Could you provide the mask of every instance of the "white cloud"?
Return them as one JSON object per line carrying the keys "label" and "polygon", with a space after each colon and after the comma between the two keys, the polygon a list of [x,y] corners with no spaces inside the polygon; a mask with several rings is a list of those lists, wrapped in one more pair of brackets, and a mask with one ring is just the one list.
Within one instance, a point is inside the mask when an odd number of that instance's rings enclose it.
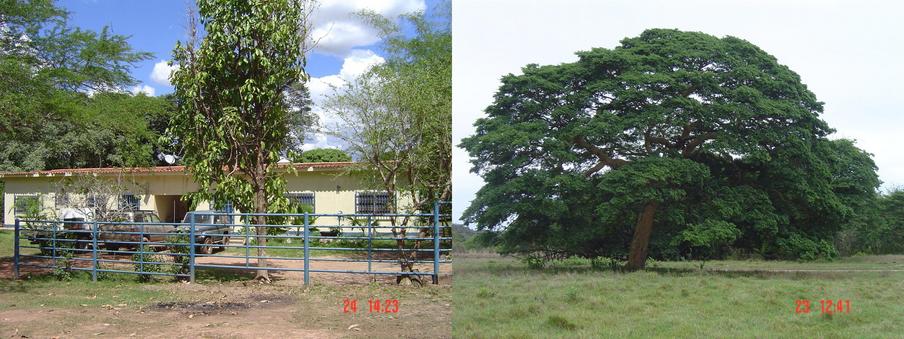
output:
{"label": "white cloud", "polygon": [[168,61],[161,60],[155,64],[151,73],[150,78],[155,82],[161,85],[171,86],[170,81],[170,77],[173,72],[178,69],[178,65],[169,66]]}
{"label": "white cloud", "polygon": [[312,77],[307,84],[312,100],[316,106],[323,102],[327,95],[333,92],[336,88],[340,88],[360,75],[367,71],[372,67],[383,63],[386,60],[370,50],[352,50],[345,58],[342,66],[338,74],[331,75],[320,77]]}
{"label": "white cloud", "polygon": [[355,47],[369,45],[379,41],[378,32],[355,15],[359,11],[370,10],[392,20],[402,14],[423,11],[427,8],[424,0],[325,0],[320,3],[318,10],[313,15],[312,19],[314,26],[311,35],[314,40],[318,40],[315,51],[333,55],[344,56]]}
{"label": "white cloud", "polygon": [[335,138],[324,133],[317,132],[310,137],[306,140],[307,142],[302,145],[302,150],[307,151],[313,149],[321,148],[325,148],[340,149],[341,140]]}
{"label": "white cloud", "polygon": [[343,86],[376,65],[381,64],[386,60],[370,50],[352,50],[344,60],[341,68],[338,74],[324,76],[322,77],[312,77],[307,84],[309,90],[313,101],[316,105],[322,102],[328,94],[332,93],[335,89]]}
{"label": "white cloud", "polygon": [[143,93],[148,96],[154,96],[155,94],[155,88],[152,87],[147,85],[142,84],[138,85],[137,85],[130,88],[129,92],[133,94],[134,95],[138,95],[139,93]]}
{"label": "white cloud", "polygon": [[[342,66],[338,74],[310,78],[307,84],[313,104],[312,111],[319,116],[320,124],[329,128],[336,124],[337,119],[324,111],[322,105],[329,95],[338,90],[374,66],[385,62],[384,58],[369,50],[351,50],[344,59]],[[303,145],[304,150],[315,148],[341,148],[341,140],[322,133],[315,133],[314,138]]]}
{"label": "white cloud", "polygon": [[382,64],[386,60],[370,50],[352,50],[344,60],[339,75],[344,81],[352,81],[360,75],[366,72],[376,65]]}

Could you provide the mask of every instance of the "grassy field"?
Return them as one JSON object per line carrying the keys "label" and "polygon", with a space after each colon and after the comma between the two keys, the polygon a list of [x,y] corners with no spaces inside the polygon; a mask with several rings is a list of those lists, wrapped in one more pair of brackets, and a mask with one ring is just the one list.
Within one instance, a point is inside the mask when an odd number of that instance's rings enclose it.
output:
{"label": "grassy field", "polygon": [[[579,337],[900,337],[904,332],[904,272],[868,272],[875,269],[902,269],[904,256],[866,256],[821,263],[727,261],[706,263],[701,271],[698,262],[673,263],[661,262],[655,265],[666,269],[655,272],[620,273],[607,270],[595,271],[579,263],[536,270],[515,259],[488,254],[476,255],[456,255],[453,321],[453,337],[495,337],[518,338]],[[851,300],[850,313],[821,314],[820,300]],[[797,300],[810,300],[811,308],[809,314],[797,314]],[[834,271],[827,272],[769,271],[774,269],[806,270],[816,268],[827,270],[856,270],[860,272]]]}

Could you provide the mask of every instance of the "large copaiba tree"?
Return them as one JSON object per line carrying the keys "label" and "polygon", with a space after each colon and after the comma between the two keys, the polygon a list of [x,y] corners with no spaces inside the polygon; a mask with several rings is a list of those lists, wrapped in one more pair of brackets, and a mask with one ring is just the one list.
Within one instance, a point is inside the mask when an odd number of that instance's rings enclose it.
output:
{"label": "large copaiba tree", "polygon": [[[201,42],[196,41],[196,26],[190,23],[190,41],[176,45],[173,61],[181,66],[172,76],[179,108],[172,119],[171,134],[184,155],[184,162],[199,185],[199,190],[191,195],[193,201],[204,200],[220,203],[230,200],[239,210],[260,213],[285,210],[289,201],[284,195],[286,182],[277,172],[276,166],[281,152],[285,150],[292,121],[290,102],[285,96],[298,83],[304,81],[305,47],[309,26],[310,2],[296,0],[256,1],[235,0],[225,1],[199,0],[197,5],[200,22],[206,35]],[[258,243],[265,246],[264,227],[256,227]],[[259,269],[256,278],[269,281],[267,270]],[[255,216],[254,225],[267,224],[264,216]],[[266,260],[258,259],[258,266],[266,266]],[[258,255],[263,257],[263,248],[258,248]]]}
{"label": "large copaiba tree", "polygon": [[502,229],[502,250],[512,252],[543,252],[547,254],[605,255],[627,257],[627,269],[642,268],[649,252],[658,257],[713,257],[732,249],[771,258],[808,258],[834,255],[832,240],[844,223],[857,217],[853,207],[874,199],[879,182],[871,156],[853,145],[851,141],[826,139],[832,130],[819,116],[824,107],[793,71],[753,44],[735,37],[718,38],[703,33],[651,28],[635,38],[626,38],[614,49],[597,48],[577,53],[579,61],[551,66],[527,65],[521,75],[506,75],[485,118],[476,121],[476,134],[461,142],[473,158],[474,170],[487,181],[465,213],[465,218],[484,229]]}

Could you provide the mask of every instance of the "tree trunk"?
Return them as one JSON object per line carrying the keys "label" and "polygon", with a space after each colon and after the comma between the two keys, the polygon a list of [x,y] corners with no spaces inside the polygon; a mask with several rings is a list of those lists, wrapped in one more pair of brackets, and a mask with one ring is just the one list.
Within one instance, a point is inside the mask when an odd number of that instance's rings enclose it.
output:
{"label": "tree trunk", "polygon": [[[267,241],[267,237],[263,237],[267,234],[267,227],[255,227],[258,248],[257,249],[257,265],[259,268],[263,267],[267,267],[267,263],[266,259],[262,258],[265,254],[263,246],[265,246]],[[267,213],[267,206],[266,193],[263,187],[255,189],[254,204],[254,213]],[[256,272],[256,279],[266,282],[270,281],[268,270],[262,269],[258,269]],[[266,217],[262,215],[253,217],[253,225],[262,225],[266,224]]]}
{"label": "tree trunk", "polygon": [[644,268],[647,255],[649,242],[652,230],[654,218],[658,203],[654,201],[647,202],[638,218],[632,242],[630,248],[629,257],[625,269],[631,271]]}

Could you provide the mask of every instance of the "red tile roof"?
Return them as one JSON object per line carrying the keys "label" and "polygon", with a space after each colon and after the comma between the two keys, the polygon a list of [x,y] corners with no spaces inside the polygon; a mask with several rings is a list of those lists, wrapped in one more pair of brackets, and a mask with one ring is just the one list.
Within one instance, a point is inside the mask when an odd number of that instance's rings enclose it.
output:
{"label": "red tile roof", "polygon": [[[80,175],[78,174],[150,174],[179,173],[187,174],[185,166],[158,166],[156,167],[137,167],[133,168],[117,167],[57,169],[25,172],[0,172],[0,178],[5,177],[24,177],[47,176]],[[360,163],[350,162],[325,162],[323,163],[298,163],[292,164],[297,170],[320,169],[342,169],[352,167]],[[279,167],[284,167],[288,165],[279,165]]]}

